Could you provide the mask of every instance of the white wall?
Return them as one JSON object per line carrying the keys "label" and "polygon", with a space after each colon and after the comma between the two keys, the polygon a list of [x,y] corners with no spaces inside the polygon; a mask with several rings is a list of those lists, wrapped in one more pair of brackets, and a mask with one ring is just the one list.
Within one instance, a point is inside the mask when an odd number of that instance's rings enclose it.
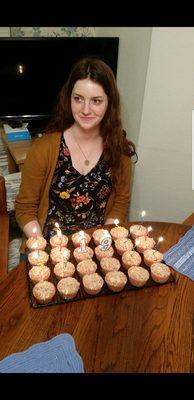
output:
{"label": "white wall", "polygon": [[192,191],[192,128],[191,124],[192,112],[194,108],[194,27],[178,28],[170,27],[168,28],[153,28],[147,78],[146,83],[138,145],[139,161],[135,168],[130,217],[132,221],[138,218],[141,211],[145,209],[147,213],[147,219],[164,221],[181,222],[194,210],[194,191]]}
{"label": "white wall", "polygon": [[126,130],[129,138],[137,145],[139,135],[144,93],[149,55],[152,28],[136,27],[95,27],[95,36],[114,37],[119,37],[119,52],[118,63],[117,82],[121,97],[122,118],[124,127]]}

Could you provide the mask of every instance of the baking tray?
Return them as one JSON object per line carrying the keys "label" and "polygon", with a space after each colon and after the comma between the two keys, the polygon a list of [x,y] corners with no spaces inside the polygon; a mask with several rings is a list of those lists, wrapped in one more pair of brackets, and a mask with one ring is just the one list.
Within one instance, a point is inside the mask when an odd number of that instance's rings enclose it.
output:
{"label": "baking tray", "polygon": [[[109,289],[105,281],[103,286],[100,292],[95,295],[91,295],[85,292],[83,287],[82,280],[79,276],[77,270],[75,272],[73,276],[80,282],[80,288],[76,296],[72,299],[62,299],[59,293],[56,288],[56,293],[52,300],[48,303],[44,304],[39,304],[34,297],[32,290],[34,286],[31,281],[28,274],[29,271],[32,267],[28,261],[26,261],[26,270],[27,282],[29,291],[30,305],[34,308],[46,307],[54,305],[63,304],[69,303],[90,298],[90,299],[103,296],[112,295],[117,295],[123,292],[138,290],[141,290],[147,287],[158,286],[162,286],[171,283],[175,282],[175,278],[172,271],[170,276],[167,282],[163,283],[157,283],[152,280],[151,275],[144,286],[140,287],[136,287],[130,284],[126,269],[122,266],[121,257],[117,252],[113,240],[112,245],[114,249],[114,257],[120,260],[121,266],[120,270],[127,276],[127,283],[124,288],[119,292],[114,292]],[[54,267],[49,258],[47,265],[51,270],[51,274],[49,280],[51,282],[56,286],[57,286],[58,281],[53,271]],[[71,240],[71,236],[69,236],[68,247],[71,253],[69,261],[73,263],[76,267],[77,263],[74,258],[73,253],[74,248],[73,244]],[[93,260],[97,263],[97,268],[96,272],[104,278],[104,275],[101,270],[100,263],[97,259],[94,252]],[[49,255],[52,248],[48,244],[45,250]],[[95,245],[92,238],[89,245],[94,251]],[[150,272],[150,268],[146,266],[143,260],[140,266],[142,266]],[[130,238],[132,242],[134,241]],[[141,256],[143,258],[142,253]]]}

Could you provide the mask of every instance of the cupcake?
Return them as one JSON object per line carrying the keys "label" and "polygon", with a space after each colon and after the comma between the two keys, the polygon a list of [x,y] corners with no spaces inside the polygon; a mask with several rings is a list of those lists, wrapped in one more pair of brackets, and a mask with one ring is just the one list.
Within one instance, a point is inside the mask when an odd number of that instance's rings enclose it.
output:
{"label": "cupcake", "polygon": [[97,229],[93,232],[92,237],[94,242],[96,246],[100,245],[102,239],[106,237],[110,237],[110,234],[108,230],[103,229],[99,228],[100,229]]}
{"label": "cupcake", "polygon": [[49,256],[45,251],[41,250],[33,250],[35,251],[31,251],[28,255],[28,260],[31,265],[37,265],[44,264],[44,265],[48,262]]}
{"label": "cupcake", "polygon": [[103,286],[104,282],[103,278],[97,273],[92,273],[94,274],[84,275],[82,281],[85,292],[92,295],[98,294],[101,290]]}
{"label": "cupcake", "polygon": [[125,251],[131,251],[133,249],[133,245],[132,241],[128,238],[120,238],[115,240],[115,246],[118,254],[122,256]]}
{"label": "cupcake", "polygon": [[86,250],[85,252],[81,251],[80,247],[75,248],[73,252],[74,257],[77,263],[78,263],[83,260],[87,259],[91,259],[93,257],[94,253],[94,252],[90,247],[86,246]]}
{"label": "cupcake", "polygon": [[26,246],[30,251],[37,250],[45,250],[47,243],[47,242],[44,238],[43,236],[38,236],[36,237],[30,237],[26,242]]}
{"label": "cupcake", "polygon": [[70,299],[74,298],[77,294],[80,287],[80,284],[77,279],[76,279],[72,277],[67,277],[60,280],[57,285],[57,289],[63,299]]}
{"label": "cupcake", "polygon": [[[72,234],[71,239],[73,244],[75,248],[80,246],[80,232],[75,232],[77,233]],[[88,246],[91,239],[91,236],[85,232],[83,231],[82,230],[83,234],[82,238],[86,239],[85,240],[86,247],[87,246]]]}
{"label": "cupcake", "polygon": [[159,283],[165,283],[169,278],[171,274],[171,272],[170,268],[166,265],[162,263],[158,262],[153,264],[152,264],[150,268],[151,274],[152,279],[156,282]]}
{"label": "cupcake", "polygon": [[54,265],[60,262],[65,260],[69,260],[70,256],[70,250],[68,248],[64,247],[61,248],[59,245],[58,247],[54,247],[51,249],[50,256],[51,260]]}
{"label": "cupcake", "polygon": [[148,249],[143,252],[144,261],[146,265],[150,267],[153,263],[157,262],[161,262],[163,258],[163,254],[160,252],[154,249]]}
{"label": "cupcake", "polygon": [[39,265],[35,266],[33,266],[30,270],[28,274],[31,281],[35,284],[41,281],[49,280],[49,279],[51,272],[50,268],[44,265],[41,266]]}
{"label": "cupcake", "polygon": [[134,239],[135,239],[141,236],[147,236],[148,232],[146,227],[142,225],[134,224],[132,225],[131,225],[129,229],[131,237]]}
{"label": "cupcake", "polygon": [[125,274],[123,272],[119,271],[110,271],[112,272],[108,272],[105,276],[105,281],[110,290],[111,290],[115,292],[120,292],[125,286],[127,282],[127,278]]}
{"label": "cupcake", "polygon": [[132,285],[137,287],[141,287],[145,285],[148,280],[150,275],[148,271],[144,268],[139,266],[132,266],[132,267],[128,269],[128,274],[129,280]]}
{"label": "cupcake", "polygon": [[111,257],[105,257],[101,259],[100,264],[102,271],[104,275],[109,272],[112,271],[117,271],[119,270],[121,265],[120,266],[120,262],[117,258]]}
{"label": "cupcake", "polygon": [[112,257],[114,253],[114,250],[112,246],[111,246],[106,250],[102,250],[100,246],[100,245],[96,247],[95,247],[94,251],[95,251],[96,258],[100,261],[102,258],[107,257]]}
{"label": "cupcake", "polygon": [[138,252],[142,253],[146,250],[148,249],[152,249],[154,247],[155,243],[154,239],[150,237],[146,236],[142,236],[135,239],[135,245]]}
{"label": "cupcake", "polygon": [[53,270],[58,280],[71,276],[75,273],[75,266],[70,262],[66,260],[62,261],[61,261],[56,264],[55,265],[54,270]]}
{"label": "cupcake", "polygon": [[122,258],[122,264],[125,269],[128,269],[133,266],[138,266],[140,265],[142,261],[141,257],[139,253],[133,250],[129,251],[127,251],[123,253]]}
{"label": "cupcake", "polygon": [[118,226],[113,227],[110,231],[111,237],[112,235],[113,240],[116,240],[120,238],[127,238],[128,236],[128,229],[127,229],[124,227]]}
{"label": "cupcake", "polygon": [[37,283],[36,283],[33,289],[33,295],[38,303],[42,304],[46,304],[50,302],[53,298],[56,292],[56,288],[55,288],[54,284],[48,281],[41,281]]}
{"label": "cupcake", "polygon": [[52,248],[60,246],[62,247],[66,247],[68,243],[68,237],[66,235],[62,234],[61,236],[57,235],[53,235],[50,239],[50,244]]}
{"label": "cupcake", "polygon": [[81,261],[78,263],[76,268],[78,273],[81,278],[83,278],[84,275],[88,274],[95,273],[97,269],[97,264],[91,259],[87,259],[82,261]]}

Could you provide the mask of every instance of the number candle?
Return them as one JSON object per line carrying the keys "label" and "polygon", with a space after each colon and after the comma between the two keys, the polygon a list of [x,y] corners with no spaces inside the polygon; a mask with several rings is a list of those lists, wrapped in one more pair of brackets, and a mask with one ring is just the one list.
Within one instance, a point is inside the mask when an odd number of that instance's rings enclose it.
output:
{"label": "number candle", "polygon": [[104,251],[108,250],[111,246],[112,242],[112,239],[110,234],[108,230],[106,230],[106,231],[100,240],[100,249]]}
{"label": "number candle", "polygon": [[84,231],[80,231],[79,234],[79,235],[80,251],[84,253],[86,253],[86,240],[85,236]]}

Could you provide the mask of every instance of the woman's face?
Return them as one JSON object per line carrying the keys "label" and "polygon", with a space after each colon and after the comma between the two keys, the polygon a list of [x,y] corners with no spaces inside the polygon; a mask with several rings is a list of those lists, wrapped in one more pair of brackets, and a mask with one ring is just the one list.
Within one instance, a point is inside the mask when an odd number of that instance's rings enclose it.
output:
{"label": "woman's face", "polygon": [[88,130],[99,126],[106,112],[108,104],[108,99],[106,94],[102,86],[98,84],[88,78],[86,79],[78,80],[75,84],[72,91],[71,98],[71,107],[73,116],[75,121],[78,125],[84,129]]}

